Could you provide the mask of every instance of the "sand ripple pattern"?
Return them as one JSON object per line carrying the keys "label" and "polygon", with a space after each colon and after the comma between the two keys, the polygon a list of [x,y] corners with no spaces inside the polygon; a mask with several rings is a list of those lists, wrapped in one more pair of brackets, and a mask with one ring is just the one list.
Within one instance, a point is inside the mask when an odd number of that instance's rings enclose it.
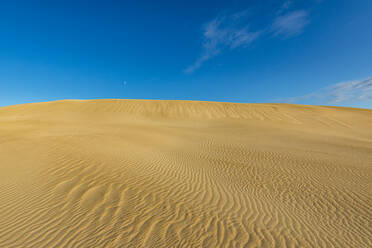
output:
{"label": "sand ripple pattern", "polygon": [[98,100],[94,101],[62,101],[0,108],[0,247],[262,247],[372,247],[372,110],[274,104],[241,104],[171,101]]}

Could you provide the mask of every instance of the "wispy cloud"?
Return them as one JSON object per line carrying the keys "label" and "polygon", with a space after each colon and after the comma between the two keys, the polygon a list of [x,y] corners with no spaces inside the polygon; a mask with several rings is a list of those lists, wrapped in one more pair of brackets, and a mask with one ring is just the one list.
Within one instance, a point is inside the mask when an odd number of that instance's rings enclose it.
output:
{"label": "wispy cloud", "polygon": [[277,15],[279,15],[288,10],[292,4],[294,2],[291,0],[287,0],[283,2],[283,3],[277,12]]}
{"label": "wispy cloud", "polygon": [[[203,25],[202,44],[202,50],[201,54],[194,63],[187,67],[184,71],[186,73],[192,73],[203,65],[203,63],[209,60],[224,51],[230,51],[242,47],[246,47],[260,37],[265,37],[267,38],[281,36],[279,37],[288,38],[298,35],[303,32],[304,28],[309,24],[310,20],[308,11],[304,10],[292,10],[293,0],[286,0],[276,12],[271,13],[271,18],[268,17],[267,24],[259,29],[254,29],[261,20],[249,17],[249,11],[245,10],[229,15],[219,16]],[[261,14],[267,16],[267,13]]]}
{"label": "wispy cloud", "polygon": [[203,50],[202,54],[194,63],[184,70],[187,73],[191,73],[197,69],[206,61],[212,58],[217,55],[222,51],[228,49],[233,50],[239,47],[244,47],[248,45],[260,36],[260,31],[253,32],[249,30],[249,25],[245,24],[242,25],[241,20],[246,14],[245,12],[240,12],[229,16],[218,17],[211,21],[205,24],[203,28]]}
{"label": "wispy cloud", "polygon": [[286,38],[296,35],[300,34],[309,23],[309,19],[308,14],[305,10],[296,10],[298,11],[294,11],[286,13],[282,15],[277,16],[274,21],[272,27],[272,31],[275,36],[281,35],[282,36]]}
{"label": "wispy cloud", "polygon": [[367,103],[372,103],[372,77],[367,79],[347,82],[338,83],[311,93],[301,96],[282,99],[282,102],[297,103],[304,103],[302,102],[311,103],[324,104],[343,105],[347,105]]}

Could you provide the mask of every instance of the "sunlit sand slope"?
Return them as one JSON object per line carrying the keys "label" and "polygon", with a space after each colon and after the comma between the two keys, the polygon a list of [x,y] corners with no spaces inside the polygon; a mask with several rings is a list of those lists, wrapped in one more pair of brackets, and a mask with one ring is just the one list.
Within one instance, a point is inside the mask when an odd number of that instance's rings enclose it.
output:
{"label": "sunlit sand slope", "polygon": [[65,101],[20,105],[0,108],[0,247],[259,247],[372,247],[372,110],[278,104],[242,104],[176,101],[95,100],[91,101]]}

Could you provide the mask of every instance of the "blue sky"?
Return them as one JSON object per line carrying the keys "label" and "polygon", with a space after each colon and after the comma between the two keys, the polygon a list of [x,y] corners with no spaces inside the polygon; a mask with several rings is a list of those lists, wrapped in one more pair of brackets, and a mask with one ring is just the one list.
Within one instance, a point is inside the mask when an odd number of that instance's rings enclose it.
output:
{"label": "blue sky", "polygon": [[363,107],[372,108],[372,0],[317,0],[237,1],[68,1],[2,1],[0,8],[0,106],[15,104],[63,99],[86,99],[101,98],[195,100],[241,102],[251,103],[260,102],[290,102],[295,103]]}

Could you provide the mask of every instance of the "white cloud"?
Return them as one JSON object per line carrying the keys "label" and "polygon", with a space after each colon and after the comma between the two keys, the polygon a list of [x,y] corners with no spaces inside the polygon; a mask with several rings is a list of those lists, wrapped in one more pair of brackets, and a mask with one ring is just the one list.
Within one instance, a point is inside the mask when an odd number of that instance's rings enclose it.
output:
{"label": "white cloud", "polygon": [[[218,17],[203,25],[202,46],[202,52],[195,62],[184,70],[185,73],[191,73],[202,66],[202,64],[226,50],[234,50],[234,49],[247,46],[260,37],[274,37],[278,36],[286,38],[301,34],[306,26],[310,23],[310,20],[308,12],[304,10],[291,10],[294,4],[294,0],[285,0],[276,12],[256,14],[254,18],[249,15],[253,11],[245,10],[232,14]],[[256,26],[261,26],[261,29],[257,30],[253,30],[251,29]],[[267,24],[261,25],[266,22]],[[266,16],[272,16],[269,18]]]}
{"label": "white cloud", "polygon": [[[228,15],[220,16],[203,25],[202,46],[202,51],[200,56],[196,59],[194,63],[187,67],[184,71],[186,73],[192,73],[203,65],[203,63],[220,54],[221,52],[247,46],[260,37],[270,38],[275,37],[289,38],[301,34],[310,22],[309,11],[302,9],[293,10],[295,6],[295,0],[283,0],[277,10],[274,10],[270,13],[256,13],[248,9]],[[252,27],[258,27],[259,26],[262,28],[254,30]]]}
{"label": "white cloud", "polygon": [[248,45],[256,39],[257,39],[261,32],[254,32],[250,31],[248,25],[241,25],[240,21],[247,13],[243,11],[229,16],[224,16],[216,18],[204,25],[203,32],[203,50],[202,54],[194,63],[183,71],[187,73],[191,73],[197,69],[206,61],[214,57],[224,50],[228,49],[233,50],[240,47],[244,47]]}
{"label": "white cloud", "polygon": [[291,0],[286,0],[286,2],[285,0],[279,9],[277,13],[279,15],[288,10],[292,4],[293,1]]}
{"label": "white cloud", "polygon": [[329,90],[329,97],[332,102],[337,103],[349,101],[372,101],[372,78],[368,78],[370,79],[340,83],[330,87]]}
{"label": "white cloud", "polygon": [[280,35],[285,37],[286,38],[296,35],[300,34],[309,23],[308,14],[306,11],[302,10],[298,10],[290,12],[277,16],[273,23],[272,27],[272,31],[275,36],[279,36]]}
{"label": "white cloud", "polygon": [[312,102],[323,104],[344,105],[348,105],[368,103],[372,103],[372,78],[347,82],[338,83],[309,94],[297,97],[293,97],[282,100],[285,102],[294,103],[308,102]]}

